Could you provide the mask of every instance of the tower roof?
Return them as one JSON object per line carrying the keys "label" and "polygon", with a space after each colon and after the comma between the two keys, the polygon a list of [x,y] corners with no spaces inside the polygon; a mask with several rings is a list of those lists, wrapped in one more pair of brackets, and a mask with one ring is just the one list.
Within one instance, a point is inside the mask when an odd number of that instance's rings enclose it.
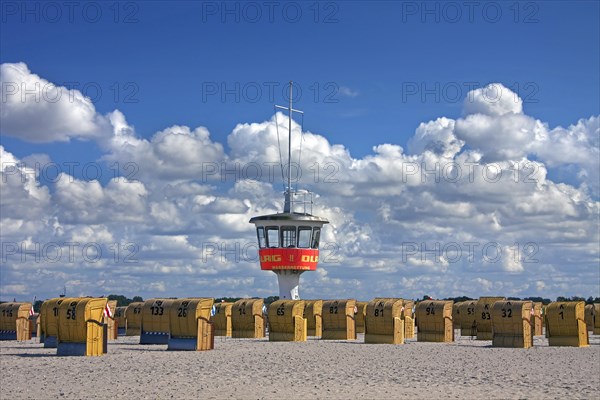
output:
{"label": "tower roof", "polygon": [[249,222],[251,223],[255,223],[258,221],[296,221],[319,222],[326,225],[329,221],[325,218],[320,217],[305,213],[293,213],[280,213],[258,216],[251,218]]}

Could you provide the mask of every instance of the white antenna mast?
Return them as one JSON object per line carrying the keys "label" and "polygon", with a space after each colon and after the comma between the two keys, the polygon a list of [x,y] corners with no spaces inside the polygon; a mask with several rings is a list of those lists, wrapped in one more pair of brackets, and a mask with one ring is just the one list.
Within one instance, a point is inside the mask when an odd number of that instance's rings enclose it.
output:
{"label": "white antenna mast", "polygon": [[276,108],[288,110],[289,122],[288,154],[288,165],[287,188],[285,194],[284,213],[289,213],[292,211],[291,202],[291,162],[291,149],[292,127],[292,116],[294,111],[303,115],[303,111],[297,110],[292,108],[293,82],[294,81],[290,81],[289,107],[285,107],[277,105],[275,105]]}

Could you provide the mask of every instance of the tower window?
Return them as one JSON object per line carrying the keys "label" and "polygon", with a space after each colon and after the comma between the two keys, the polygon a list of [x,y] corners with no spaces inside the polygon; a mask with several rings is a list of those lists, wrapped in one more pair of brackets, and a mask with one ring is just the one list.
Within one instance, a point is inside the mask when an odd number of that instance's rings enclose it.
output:
{"label": "tower window", "polygon": [[296,247],[296,227],[294,226],[285,226],[281,227],[281,247]]}
{"label": "tower window", "polygon": [[298,230],[298,247],[301,248],[310,248],[311,242],[311,240],[312,228],[308,227],[299,227]]}
{"label": "tower window", "polygon": [[263,248],[266,247],[266,241],[265,232],[263,227],[259,227],[257,228],[257,232],[259,248]]}
{"label": "tower window", "polygon": [[319,245],[320,235],[320,228],[316,227],[313,229],[312,236],[311,247],[314,249],[318,249]]}
{"label": "tower window", "polygon": [[271,248],[275,248],[280,247],[279,244],[279,228],[277,227],[268,227],[266,228],[267,234],[267,247]]}

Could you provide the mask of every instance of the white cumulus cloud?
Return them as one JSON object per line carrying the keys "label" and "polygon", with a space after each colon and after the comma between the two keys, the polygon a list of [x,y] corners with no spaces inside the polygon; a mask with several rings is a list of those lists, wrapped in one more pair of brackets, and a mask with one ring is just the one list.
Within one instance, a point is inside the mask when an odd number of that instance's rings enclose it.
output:
{"label": "white cumulus cloud", "polygon": [[[301,295],[329,298],[355,296],[366,299],[379,295],[407,297],[501,294],[554,296],[576,292],[586,296],[597,290],[600,235],[598,231],[599,116],[585,117],[567,127],[553,127],[526,114],[521,99],[503,85],[495,84],[469,92],[462,116],[436,118],[419,124],[408,143],[380,143],[363,157],[354,157],[344,145],[329,142],[326,132],[302,132],[296,121],[292,122],[296,150],[302,143],[301,184],[315,192],[313,213],[329,219],[322,236],[320,272],[303,274]],[[0,145],[1,179],[2,299],[31,294],[46,297],[55,296],[66,284],[70,294],[101,295],[110,292],[145,296],[267,296],[276,293],[275,275],[260,270],[256,256],[256,237],[250,217],[282,211],[282,187],[278,147],[287,141],[287,118],[280,113],[267,120],[238,124],[227,137],[227,146],[212,139],[208,129],[174,124],[151,135],[140,135],[119,110],[100,116],[88,99],[68,91],[78,102],[51,102],[28,95],[23,103],[12,85],[2,85],[9,105],[2,108],[2,132],[32,142],[66,141],[73,138],[97,140],[107,163],[131,164],[136,170],[134,178],[117,177],[104,182],[80,179],[64,173],[51,182],[42,182],[33,167],[37,161],[50,162],[52,156],[34,152],[22,160]],[[31,72],[25,64],[2,64],[2,83],[49,83]],[[247,174],[221,175],[222,168],[249,168],[251,164],[258,168]],[[488,249],[499,249],[499,260],[489,261]],[[37,245],[48,253],[27,254]],[[83,254],[83,246],[93,243],[92,252]],[[531,277],[531,283],[523,284],[523,276]]]}

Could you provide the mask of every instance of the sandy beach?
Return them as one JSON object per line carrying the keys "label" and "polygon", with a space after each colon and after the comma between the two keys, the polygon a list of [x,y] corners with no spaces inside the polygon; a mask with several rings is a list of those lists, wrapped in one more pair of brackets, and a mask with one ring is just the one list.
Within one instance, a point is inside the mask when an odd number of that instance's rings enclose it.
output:
{"label": "sandy beach", "polygon": [[597,398],[600,390],[600,335],[590,335],[590,346],[586,348],[548,347],[545,337],[536,337],[533,349],[491,348],[491,341],[477,341],[465,336],[450,344],[417,342],[415,338],[404,345],[370,345],[362,343],[363,335],[356,342],[309,340],[303,343],[279,342],[248,339],[215,338],[215,350],[202,352],[166,351],[166,345],[138,345],[139,337],[120,337],[117,341],[109,342],[108,354],[101,357],[56,357],[56,349],[46,349],[34,340],[27,342],[0,342],[0,361],[2,372],[0,395],[1,399],[81,399],[85,398],[146,399],[230,398],[249,399],[396,399],[400,398],[499,399]]}

